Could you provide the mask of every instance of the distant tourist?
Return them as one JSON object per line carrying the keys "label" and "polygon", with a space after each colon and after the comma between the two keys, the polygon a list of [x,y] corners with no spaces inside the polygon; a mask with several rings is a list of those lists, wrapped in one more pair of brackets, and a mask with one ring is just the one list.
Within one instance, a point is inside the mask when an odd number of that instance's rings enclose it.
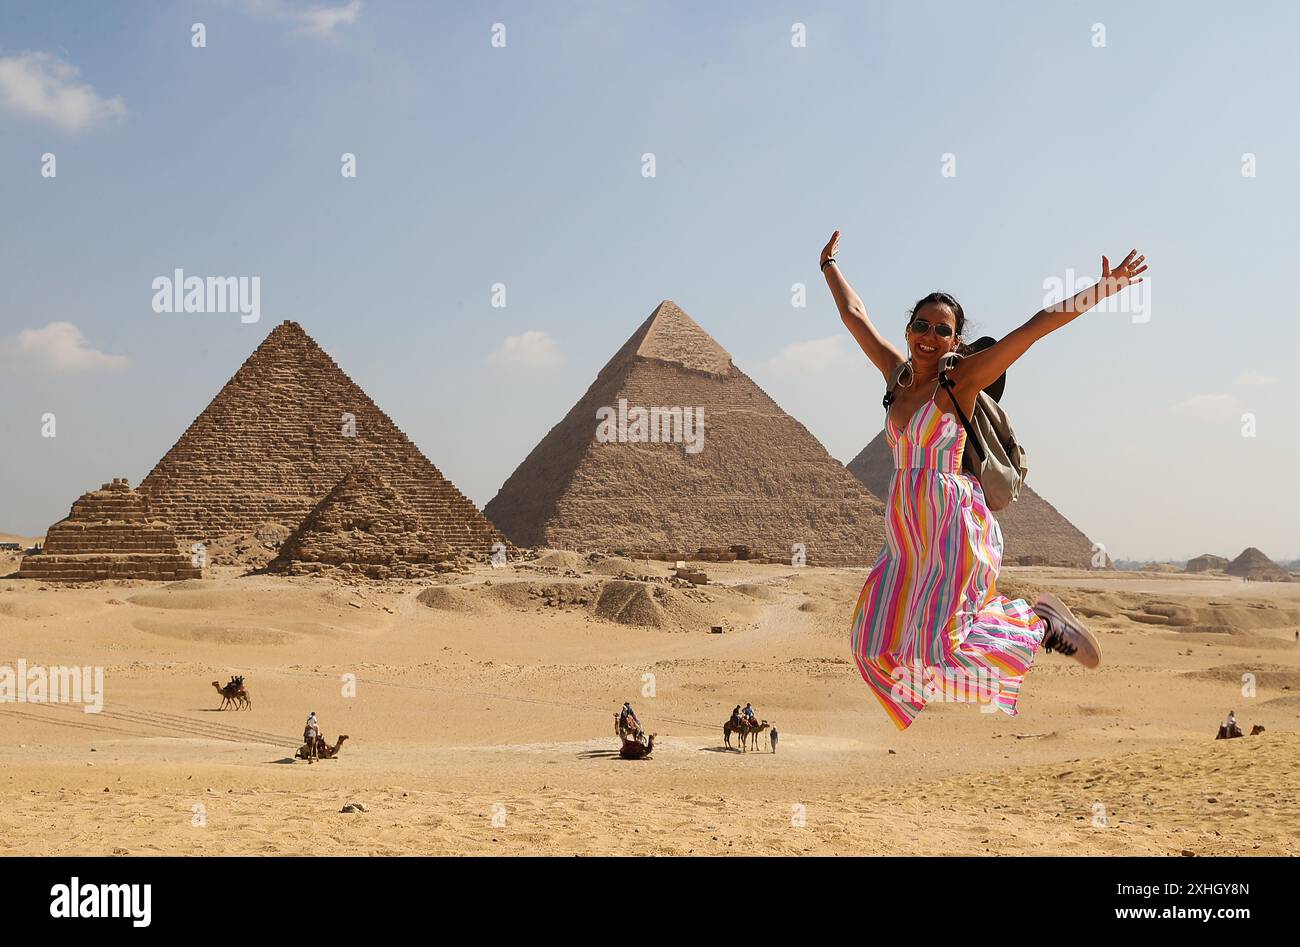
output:
{"label": "distant tourist", "polygon": [[[907,728],[925,706],[929,690],[910,666],[915,655],[939,678],[952,677],[963,686],[941,691],[945,699],[991,702],[1008,715],[1014,715],[1021,684],[1039,648],[1073,657],[1089,669],[1100,665],[1100,643],[1056,596],[1041,594],[1033,606],[995,593],[1003,549],[1003,537],[978,476],[983,464],[981,442],[966,443],[978,427],[968,421],[1001,396],[1005,373],[1037,341],[1072,322],[1105,299],[1142,280],[1146,258],[1133,249],[1114,269],[1103,255],[1099,283],[1043,309],[1002,338],[963,342],[966,319],[961,305],[949,294],[935,291],[919,300],[908,315],[904,354],[868,318],[866,306],[844,277],[836,260],[841,235],[837,229],[821,253],[820,266],[844,324],[885,380],[886,438],[896,466],[886,504],[885,541],[857,599],[851,624],[851,640],[858,670],[898,729]],[[1054,367],[1047,363],[1039,371],[1050,375]],[[1082,381],[1058,379],[1063,386]]]}
{"label": "distant tourist", "polygon": [[311,711],[307,719],[304,730],[304,740],[307,746],[309,758],[315,758],[318,754],[318,741],[320,734],[320,729],[315,711]]}
{"label": "distant tourist", "polygon": [[778,732],[776,724],[773,722],[770,726],[769,737],[771,752],[775,753],[777,748],[778,736]]}
{"label": "distant tourist", "polygon": [[757,715],[751,704],[747,702],[741,712],[741,714],[746,721],[750,723],[757,723]]}
{"label": "distant tourist", "polygon": [[1224,723],[1221,728],[1221,733],[1227,738],[1234,738],[1244,736],[1243,732],[1238,725],[1235,716],[1235,712],[1230,710]]}

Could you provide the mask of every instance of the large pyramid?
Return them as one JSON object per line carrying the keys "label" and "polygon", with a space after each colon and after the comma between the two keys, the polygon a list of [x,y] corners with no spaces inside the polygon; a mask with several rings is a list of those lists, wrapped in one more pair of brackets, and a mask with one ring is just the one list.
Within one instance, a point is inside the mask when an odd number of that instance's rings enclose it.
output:
{"label": "large pyramid", "polygon": [[270,522],[293,531],[352,468],[366,464],[402,495],[420,518],[420,526],[447,550],[487,556],[501,536],[469,499],[460,493],[377,406],[295,322],[284,322],[272,331],[139,486],[154,514],[166,520],[184,541],[211,541],[224,536],[247,534]]}
{"label": "large pyramid", "polygon": [[[528,455],[484,510],[515,544],[589,550],[693,554],[699,550],[745,546],[754,552],[788,561],[796,544],[802,544],[809,564],[864,564],[873,561],[883,544],[883,508],[801,424],[789,416],[731,361],[730,355],[674,303],[664,300],[611,359],[582,398]],[[629,436],[635,431],[634,409],[703,409],[703,438],[694,451],[689,443],[598,439],[598,409],[618,412],[623,401],[629,416]],[[651,426],[662,436],[664,421]]]}
{"label": "large pyramid", "polygon": [[[1003,531],[1004,543],[1003,561],[1010,565],[1052,565],[1092,569],[1092,542],[1049,503],[1024,483],[1017,499],[1005,509],[994,514]],[[883,429],[848,465],[848,470],[877,496],[887,497],[891,478],[894,471],[893,458]]]}

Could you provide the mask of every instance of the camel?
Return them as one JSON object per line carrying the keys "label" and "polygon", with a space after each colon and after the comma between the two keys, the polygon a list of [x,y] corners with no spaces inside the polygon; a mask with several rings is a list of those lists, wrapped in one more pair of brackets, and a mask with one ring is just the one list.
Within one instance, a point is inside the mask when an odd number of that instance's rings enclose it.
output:
{"label": "camel", "polygon": [[[1239,726],[1234,726],[1231,731],[1226,726],[1221,724],[1219,727],[1216,739],[1223,739],[1240,738],[1245,736]],[[1261,725],[1256,724],[1252,728],[1250,736],[1258,735],[1265,732],[1265,728]]]}
{"label": "camel", "polygon": [[758,724],[750,724],[747,732],[741,734],[742,750],[745,748],[745,744],[747,737],[752,743],[754,748],[757,752],[759,743],[759,737],[762,732],[771,726],[765,719]]}
{"label": "camel", "polygon": [[251,709],[251,698],[246,688],[240,685],[228,684],[224,686],[213,680],[212,685],[223,698],[218,710],[225,710],[228,703],[238,709]]}
{"label": "camel", "polygon": [[750,724],[742,717],[737,720],[729,718],[723,727],[724,741],[727,748],[731,749],[730,738],[732,733],[739,734],[742,752],[747,750],[747,739],[752,735],[755,749],[758,745],[758,735],[764,730],[769,728],[770,724],[765,720],[758,724]]}
{"label": "camel", "polygon": [[621,759],[634,760],[648,759],[652,753],[656,734],[651,733],[648,737],[648,741],[643,744],[639,740],[624,738],[619,754]]}
{"label": "camel", "polygon": [[339,736],[336,744],[331,746],[326,743],[323,737],[318,736],[315,755],[310,755],[308,746],[305,742],[297,751],[296,758],[306,760],[310,763],[315,759],[329,759],[336,758],[342,745],[349,737],[345,734]]}

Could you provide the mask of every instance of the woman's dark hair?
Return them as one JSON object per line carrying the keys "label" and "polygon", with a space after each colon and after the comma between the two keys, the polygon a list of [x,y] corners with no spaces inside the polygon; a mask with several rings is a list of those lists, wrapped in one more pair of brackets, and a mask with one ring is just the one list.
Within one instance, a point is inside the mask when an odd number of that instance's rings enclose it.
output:
{"label": "woman's dark hair", "polygon": [[[961,304],[952,296],[945,292],[937,291],[929,294],[918,301],[910,311],[908,317],[908,326],[915,317],[916,312],[928,305],[935,304],[945,305],[954,313],[956,325],[956,336],[960,338],[965,328],[966,318]],[[965,347],[965,342],[959,346],[958,351],[962,351]]]}

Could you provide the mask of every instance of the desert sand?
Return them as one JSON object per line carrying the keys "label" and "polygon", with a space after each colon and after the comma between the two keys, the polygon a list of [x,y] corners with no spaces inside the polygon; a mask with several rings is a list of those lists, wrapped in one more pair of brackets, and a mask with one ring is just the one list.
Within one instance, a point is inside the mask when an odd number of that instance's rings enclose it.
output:
{"label": "desert sand", "polygon": [[[908,732],[895,731],[858,676],[848,650],[847,621],[866,570],[707,562],[710,584],[694,589],[668,582],[669,564],[548,553],[533,561],[416,581],[350,584],[327,578],[248,575],[236,566],[210,566],[203,579],[168,583],[121,581],[67,587],[0,578],[0,664],[103,665],[104,710],[89,715],[76,705],[0,704],[0,854],[1168,854],[1284,854],[1300,848],[1300,644],[1300,583],[1247,583],[1223,577],[1007,567],[998,584],[1004,595],[1029,598],[1049,587],[1090,621],[1106,649],[1103,669],[1090,674],[1064,656],[1040,654],[1014,718],[960,705],[931,704]],[[732,707],[748,700],[782,731],[778,752],[726,752],[720,730]],[[629,699],[657,741],[651,760],[618,760],[612,715]],[[309,764],[291,761],[308,711],[316,710],[329,741],[349,735],[338,759]],[[211,681],[244,674],[255,705],[248,711],[220,711]],[[1263,735],[1216,743],[1213,734],[1228,709]],[[1257,676],[1256,696],[1241,693],[1245,673]],[[356,696],[343,696],[343,675],[356,675]],[[0,576],[17,571],[11,556],[0,559]]]}

